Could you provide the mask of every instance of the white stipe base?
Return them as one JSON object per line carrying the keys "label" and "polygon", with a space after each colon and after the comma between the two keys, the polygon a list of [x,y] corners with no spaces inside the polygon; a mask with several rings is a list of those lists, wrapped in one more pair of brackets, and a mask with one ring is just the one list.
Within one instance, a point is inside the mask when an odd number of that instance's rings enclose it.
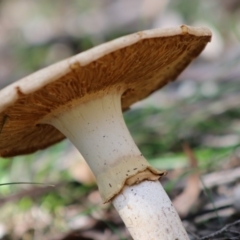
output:
{"label": "white stipe base", "polygon": [[125,224],[132,236],[134,240],[189,240],[188,236],[182,225],[181,221],[172,204],[169,198],[165,192],[160,182],[156,181],[145,181],[141,183],[133,186],[125,186],[122,192],[118,196],[114,198],[113,203],[116,209],[119,213]]}

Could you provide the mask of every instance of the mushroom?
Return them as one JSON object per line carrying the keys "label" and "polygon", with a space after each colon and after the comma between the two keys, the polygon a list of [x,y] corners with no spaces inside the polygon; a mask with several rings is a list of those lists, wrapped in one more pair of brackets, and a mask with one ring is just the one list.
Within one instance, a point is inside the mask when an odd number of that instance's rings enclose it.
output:
{"label": "mushroom", "polygon": [[158,239],[188,239],[187,234],[170,200],[158,180],[166,173],[150,166],[135,144],[125,124],[122,114],[122,110],[127,110],[133,103],[146,97],[169,82],[174,80],[193,59],[199,55],[211,38],[211,33],[208,29],[184,26],[174,28],[148,30],[122,37],[96,47],[43,69],[11,85],[0,91],[0,156],[6,157],[30,153],[47,147],[62,140],[66,137],[76,146],[87,162],[96,177],[98,186],[103,202],[112,202],[135,240]]}

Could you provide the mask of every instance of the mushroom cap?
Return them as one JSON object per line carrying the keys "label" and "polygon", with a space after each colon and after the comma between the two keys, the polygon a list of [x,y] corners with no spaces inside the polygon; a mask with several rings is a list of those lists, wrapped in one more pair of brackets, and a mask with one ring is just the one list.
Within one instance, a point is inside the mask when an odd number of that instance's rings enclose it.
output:
{"label": "mushroom cap", "polygon": [[57,111],[68,103],[76,100],[80,102],[88,96],[104,90],[119,86],[124,87],[125,91],[122,97],[122,110],[128,109],[135,102],[145,98],[171,81],[175,80],[177,77],[192,60],[199,55],[206,45],[211,39],[211,33],[207,28],[191,27],[184,25],[176,28],[156,29],[144,31],[125,36],[98,46],[38,71],[8,86],[0,91],[0,156],[7,157],[29,153],[45,148],[64,139],[64,135],[52,126],[47,124],[39,124],[44,117],[53,111]]}

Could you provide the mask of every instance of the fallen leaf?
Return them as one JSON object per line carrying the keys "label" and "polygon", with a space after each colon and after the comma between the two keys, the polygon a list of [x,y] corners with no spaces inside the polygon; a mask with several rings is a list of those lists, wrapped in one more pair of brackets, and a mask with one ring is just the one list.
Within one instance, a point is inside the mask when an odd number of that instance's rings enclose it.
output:
{"label": "fallen leaf", "polygon": [[188,177],[186,186],[182,193],[173,200],[173,204],[175,208],[181,217],[183,217],[187,215],[192,207],[193,207],[197,200],[201,190],[200,186],[199,173],[197,169],[198,165],[196,157],[195,157],[193,152],[189,146],[186,142],[183,146],[184,151],[188,157],[189,161],[189,169],[192,170]]}

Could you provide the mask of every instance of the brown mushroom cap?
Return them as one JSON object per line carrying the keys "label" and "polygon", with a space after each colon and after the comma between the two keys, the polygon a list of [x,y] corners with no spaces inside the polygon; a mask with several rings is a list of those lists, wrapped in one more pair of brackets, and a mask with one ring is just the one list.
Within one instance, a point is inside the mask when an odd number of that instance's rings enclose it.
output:
{"label": "brown mushroom cap", "polygon": [[120,85],[125,87],[125,92],[122,98],[122,109],[124,110],[130,107],[130,105],[148,96],[153,92],[161,88],[169,82],[174,80],[193,59],[199,55],[211,38],[211,33],[208,29],[202,28],[189,27],[184,25],[176,28],[160,29],[156,29],[140,32],[126,36],[120,38],[93,48],[60,62],[43,69],[10,85],[4,89],[0,91],[0,156],[6,157],[21,154],[31,153],[37,150],[45,148],[65,138],[65,136],[52,126],[45,124],[37,124],[49,113],[70,102],[83,99],[88,95],[92,94]]}

